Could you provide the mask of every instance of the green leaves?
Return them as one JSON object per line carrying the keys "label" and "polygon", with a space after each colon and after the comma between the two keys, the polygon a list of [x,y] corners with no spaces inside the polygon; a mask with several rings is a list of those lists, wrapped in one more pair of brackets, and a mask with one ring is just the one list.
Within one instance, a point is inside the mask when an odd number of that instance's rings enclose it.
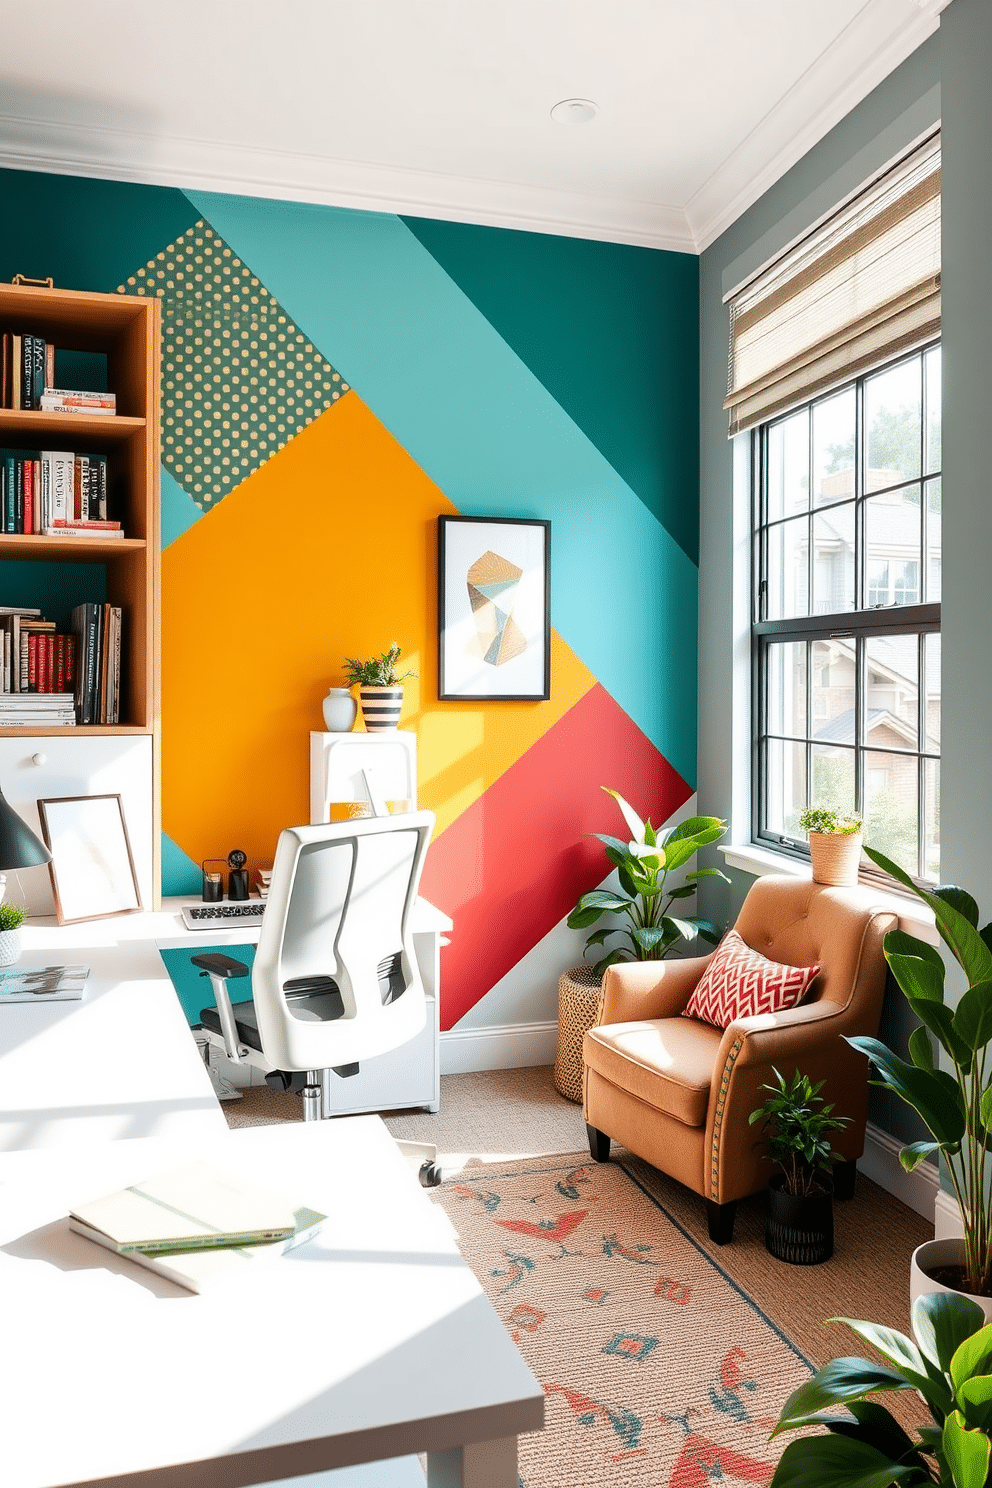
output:
{"label": "green leaves", "polygon": [[[981,1307],[959,1293],[921,1295],[912,1308],[915,1342],[892,1329],[859,1320],[841,1319],[890,1361],[892,1368],[857,1358],[835,1359],[792,1393],[772,1434],[817,1426],[827,1434],[804,1437],[788,1444],[773,1477],[771,1488],[883,1488],[884,1484],[929,1485],[937,1481],[948,1488],[985,1488],[992,1460],[992,1373],[992,1326],[986,1325]],[[929,1407],[934,1424],[917,1427],[914,1441],[882,1405],[863,1397],[896,1389],[918,1389]],[[850,1414],[824,1414],[841,1405]]]}
{"label": "green leaves", "polygon": [[721,932],[712,922],[691,916],[675,917],[668,913],[673,901],[691,898],[699,878],[711,876],[727,877],[717,868],[701,869],[685,876],[685,881],[671,888],[666,887],[669,874],[683,867],[701,847],[717,840],[726,832],[726,823],[714,817],[696,816],[678,825],[661,840],[649,819],[644,821],[616,790],[602,788],[615,799],[630,835],[629,841],[607,833],[591,833],[604,847],[607,860],[616,869],[619,886],[617,891],[602,889],[583,894],[566,920],[572,929],[587,929],[605,916],[621,916],[620,925],[598,929],[586,940],[586,950],[602,946],[615,934],[622,938],[594,968],[601,973],[609,964],[627,959],[652,960],[663,958],[675,944],[700,936],[715,943]]}
{"label": "green leaves", "polygon": [[847,1042],[867,1055],[882,1077],[881,1083],[915,1109],[937,1142],[955,1147],[960,1141],[966,1129],[965,1113],[958,1086],[951,1076],[940,1070],[920,1069],[902,1060],[877,1039],[861,1036],[847,1036]]}

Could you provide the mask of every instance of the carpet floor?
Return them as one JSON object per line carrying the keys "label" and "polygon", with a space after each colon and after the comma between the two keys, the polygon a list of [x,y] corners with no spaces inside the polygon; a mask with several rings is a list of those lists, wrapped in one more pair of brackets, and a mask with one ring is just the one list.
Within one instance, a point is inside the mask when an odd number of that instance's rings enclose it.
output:
{"label": "carpet floor", "polygon": [[[813,1267],[791,1267],[772,1258],[764,1247],[765,1198],[760,1194],[739,1204],[733,1243],[715,1247],[708,1238],[703,1202],[698,1197],[616,1145],[612,1155],[640,1185],[684,1232],[688,1242],[726,1275],[801,1355],[817,1367],[837,1355],[863,1352],[857,1338],[841,1325],[827,1322],[832,1316],[866,1317],[904,1331],[908,1330],[908,1275],[911,1250],[934,1234],[932,1225],[861,1175],[853,1200],[835,1205],[835,1253],[829,1262]],[[445,1190],[472,1184],[512,1164],[559,1155],[572,1156],[571,1168],[589,1164],[581,1108],[558,1095],[547,1067],[442,1076],[440,1112],[389,1113],[385,1122],[395,1137],[436,1143],[445,1175]],[[224,1108],[231,1126],[300,1119],[299,1099],[256,1087]],[[907,1396],[891,1405],[905,1425],[921,1418],[917,1404]],[[617,1485],[625,1480],[618,1475],[608,1480]],[[718,1341],[710,1352],[718,1356]]]}
{"label": "carpet floor", "polygon": [[523,1488],[661,1488],[700,1488],[713,1480],[767,1484],[784,1443],[769,1443],[769,1432],[790,1392],[812,1372],[809,1361],[651,1195],[624,1164],[578,1163],[561,1156],[472,1169],[435,1192],[457,1231],[459,1246],[547,1395],[545,1429],[520,1438],[519,1470]]}

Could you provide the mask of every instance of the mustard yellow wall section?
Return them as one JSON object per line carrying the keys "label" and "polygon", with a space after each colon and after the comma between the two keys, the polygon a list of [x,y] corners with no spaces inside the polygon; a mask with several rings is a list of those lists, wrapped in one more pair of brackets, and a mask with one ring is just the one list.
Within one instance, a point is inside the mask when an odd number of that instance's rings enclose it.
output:
{"label": "mustard yellow wall section", "polygon": [[195,862],[243,847],[254,865],[270,862],[279,829],[308,816],[308,732],[322,727],[320,703],[328,687],[343,682],[343,656],[376,654],[397,640],[418,679],[408,681],[401,726],[418,730],[421,804],[437,811],[439,833],[465,811],[595,684],[594,676],[555,633],[552,650],[552,700],[543,703],[457,704],[436,702],[436,517],[457,510],[352,390],[165,549],[162,561],[163,661],[163,824],[166,832]]}

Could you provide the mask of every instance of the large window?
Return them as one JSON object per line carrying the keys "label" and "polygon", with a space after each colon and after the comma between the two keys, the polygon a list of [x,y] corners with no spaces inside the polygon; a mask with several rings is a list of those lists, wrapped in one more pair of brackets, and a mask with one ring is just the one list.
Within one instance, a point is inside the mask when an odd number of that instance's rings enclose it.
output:
{"label": "large window", "polygon": [[931,343],[762,425],[752,432],[755,495],[754,552],[755,831],[757,839],[803,853],[799,814],[807,803],[860,811],[865,820],[865,839],[921,880],[939,877],[940,827],[940,702],[941,464],[940,346]]}

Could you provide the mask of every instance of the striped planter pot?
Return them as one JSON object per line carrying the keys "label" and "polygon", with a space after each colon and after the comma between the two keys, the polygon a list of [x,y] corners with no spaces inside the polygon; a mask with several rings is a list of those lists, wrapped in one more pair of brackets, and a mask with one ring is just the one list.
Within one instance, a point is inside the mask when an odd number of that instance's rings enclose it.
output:
{"label": "striped planter pot", "polygon": [[403,698],[403,686],[384,686],[362,685],[359,690],[363,718],[367,732],[373,733],[395,731],[398,727]]}

